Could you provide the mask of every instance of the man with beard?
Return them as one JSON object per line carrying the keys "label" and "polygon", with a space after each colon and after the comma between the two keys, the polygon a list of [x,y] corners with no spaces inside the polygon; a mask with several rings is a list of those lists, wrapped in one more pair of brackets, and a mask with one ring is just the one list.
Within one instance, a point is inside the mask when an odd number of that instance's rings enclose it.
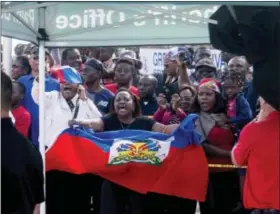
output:
{"label": "man with beard", "polygon": [[[30,65],[32,70],[31,74],[20,77],[17,81],[23,84],[25,88],[26,89],[24,99],[23,97],[22,103],[23,107],[30,113],[31,117],[31,127],[30,131],[31,131],[30,136],[32,143],[36,146],[34,147],[39,148],[39,143],[38,139],[39,135],[39,108],[38,104],[35,103],[31,95],[31,88],[32,90],[34,80],[39,76],[39,51],[38,47],[34,47],[30,50],[29,63]],[[46,65],[45,89],[46,93],[54,90],[58,91],[60,88],[59,83],[48,74],[47,73],[47,68],[48,66]],[[47,57],[46,59],[46,63],[47,65]]]}
{"label": "man with beard", "polygon": [[[62,131],[68,128],[68,121],[74,118],[81,119],[89,119],[100,118],[101,114],[91,100],[86,97],[86,93],[84,87],[80,85],[82,81],[80,74],[75,69],[68,66],[65,66],[51,74],[58,79],[61,84],[61,88],[60,92],[56,91],[48,92],[45,93],[45,141],[44,143],[46,147],[50,148]],[[90,209],[90,196],[88,192],[88,185],[86,188],[87,178],[81,175],[76,175],[58,171],[51,171],[47,173],[46,193],[47,197],[47,213],[57,214],[66,213],[87,213]],[[31,92],[34,102],[38,104],[39,98],[39,79],[37,78],[33,85],[32,92]]]}
{"label": "man with beard", "polygon": [[156,98],[156,92],[155,94],[156,88],[158,83],[156,78],[155,77],[151,75],[147,75],[140,78],[138,85],[139,94],[140,100],[141,110],[143,115],[147,116],[151,116],[152,115],[157,111],[158,107],[157,101]]}
{"label": "man with beard", "polygon": [[106,89],[100,84],[102,76],[105,70],[101,62],[93,58],[87,60],[82,71],[84,84],[86,85],[86,93],[87,97],[93,101],[101,113],[106,114],[109,112],[110,102],[111,98],[113,97],[113,93]]}
{"label": "man with beard", "polygon": [[79,50],[74,48],[67,48],[62,52],[61,65],[64,66],[69,66],[74,68],[78,71],[80,71],[81,70],[82,62],[81,56]]}
{"label": "man with beard", "polygon": [[[248,63],[245,57],[234,57],[229,61],[228,65],[229,73],[231,73],[236,72],[241,74],[245,78],[248,73],[250,73],[250,68]],[[254,87],[253,86],[253,82],[251,81],[246,81],[242,91],[243,92],[245,97],[249,103],[250,107],[252,111],[253,116],[256,116],[256,107],[257,103],[258,95],[255,91]]]}

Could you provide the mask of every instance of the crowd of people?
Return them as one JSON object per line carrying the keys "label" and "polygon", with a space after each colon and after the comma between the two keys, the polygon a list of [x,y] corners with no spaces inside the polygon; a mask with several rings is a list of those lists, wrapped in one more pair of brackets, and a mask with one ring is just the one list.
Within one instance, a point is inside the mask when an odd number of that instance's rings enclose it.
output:
{"label": "crowd of people", "polygon": [[[93,54],[74,48],[67,48],[62,51],[60,62],[46,49],[45,107],[45,143],[47,150],[63,130],[74,124],[79,124],[98,132],[129,129],[134,129],[166,133],[171,133],[191,113],[199,114],[199,118],[196,122],[196,129],[201,136],[201,142],[209,163],[217,166],[209,169],[209,183],[205,202],[199,202],[200,214],[213,214],[248,213],[255,208],[273,209],[279,214],[279,195],[275,180],[269,185],[258,189],[264,195],[259,197],[254,190],[250,195],[242,195],[246,170],[234,168],[232,164],[246,165],[250,147],[250,140],[240,137],[241,132],[263,132],[271,123],[263,124],[263,128],[243,128],[256,117],[262,115],[259,109],[268,108],[265,100],[260,98],[253,86],[251,67],[243,56],[233,56],[223,52],[225,67],[221,70],[217,69],[211,58],[211,50],[202,47],[195,50],[185,47],[174,47],[168,51],[164,60],[164,72],[152,75],[140,75],[141,64],[134,51],[126,50],[113,59],[113,48],[101,48]],[[197,201],[152,193],[142,195],[103,179],[95,175],[78,175],[57,171],[51,171],[46,174],[46,202],[48,214],[76,213],[129,214],[143,213],[172,214],[192,214],[196,212]],[[39,49],[31,44],[17,49],[17,55],[13,61],[11,76],[12,86],[11,100],[4,101],[12,106],[8,111],[18,132],[30,140],[37,150],[39,146],[39,65]],[[34,181],[29,193],[35,197],[30,206],[34,207],[44,199],[34,191],[40,189],[34,183],[43,182],[38,177],[38,181]],[[264,165],[254,167],[250,175],[255,176],[255,171],[266,169]],[[280,113],[270,108],[271,117],[277,117]],[[270,160],[275,161],[273,154],[267,154],[267,164]],[[248,144],[246,149],[238,145],[239,140]],[[3,104],[3,87],[1,83],[1,101]],[[271,137],[272,146],[275,150],[274,139]],[[255,185],[263,183],[260,177]],[[245,188],[251,188],[246,179]],[[272,137],[276,134],[268,129]],[[266,176],[273,176],[270,171]]]}

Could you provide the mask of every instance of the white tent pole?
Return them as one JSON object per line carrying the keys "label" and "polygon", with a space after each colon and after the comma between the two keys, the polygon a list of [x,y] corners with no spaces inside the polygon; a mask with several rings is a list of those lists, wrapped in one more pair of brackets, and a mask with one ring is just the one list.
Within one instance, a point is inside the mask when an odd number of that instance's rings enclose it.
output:
{"label": "white tent pole", "polygon": [[[46,184],[45,167],[45,136],[44,132],[45,128],[45,119],[44,121],[45,115],[44,107],[45,83],[45,56],[44,41],[39,41],[39,149],[42,156],[43,162],[43,167],[44,187],[44,192],[46,193],[45,188]],[[40,214],[44,214],[46,213],[45,202],[43,202],[40,206]]]}
{"label": "white tent pole", "polygon": [[2,52],[3,54],[2,58],[3,57],[2,61],[3,63],[3,67],[7,75],[11,76],[12,60],[12,40],[11,38],[3,37],[3,48]]}

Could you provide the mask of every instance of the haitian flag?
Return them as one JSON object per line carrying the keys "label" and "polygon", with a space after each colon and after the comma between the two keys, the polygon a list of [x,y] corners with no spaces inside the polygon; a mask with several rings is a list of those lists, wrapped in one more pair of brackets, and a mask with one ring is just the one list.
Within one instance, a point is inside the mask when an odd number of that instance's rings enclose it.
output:
{"label": "haitian flag", "polygon": [[201,201],[205,200],[208,182],[208,163],[204,152],[199,142],[200,138],[199,134],[194,131],[194,120],[198,117],[194,114],[188,116],[174,132],[170,135],[153,132],[137,130],[125,130],[95,133],[80,127],[76,128],[69,128],[62,132],[55,142],[46,153],[46,171],[59,170],[76,174],[91,173],[96,174],[110,181],[140,193],[144,194],[152,192],[169,195]]}

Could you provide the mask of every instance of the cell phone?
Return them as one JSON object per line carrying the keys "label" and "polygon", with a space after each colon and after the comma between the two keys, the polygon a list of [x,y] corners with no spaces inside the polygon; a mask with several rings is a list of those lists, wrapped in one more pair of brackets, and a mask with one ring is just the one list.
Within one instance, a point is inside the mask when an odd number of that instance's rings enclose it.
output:
{"label": "cell phone", "polygon": [[179,61],[186,64],[188,67],[190,63],[189,60],[188,54],[184,52],[180,52],[178,55]]}

